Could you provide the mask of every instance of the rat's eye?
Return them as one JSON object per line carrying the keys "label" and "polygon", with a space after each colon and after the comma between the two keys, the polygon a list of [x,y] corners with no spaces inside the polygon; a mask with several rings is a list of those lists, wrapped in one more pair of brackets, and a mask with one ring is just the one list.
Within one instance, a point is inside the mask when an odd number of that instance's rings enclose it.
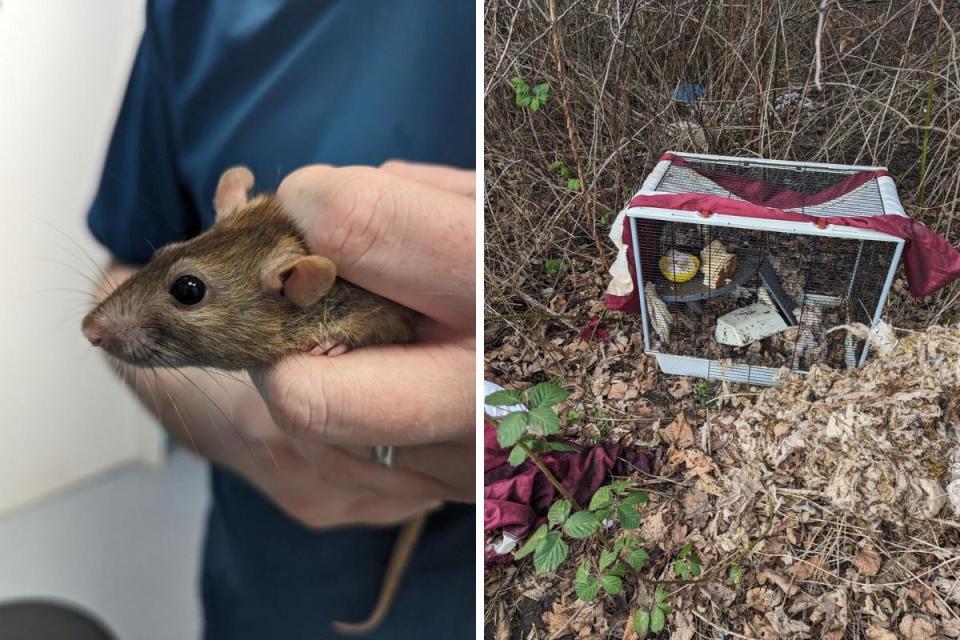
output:
{"label": "rat's eye", "polygon": [[173,284],[170,290],[171,295],[180,303],[186,305],[193,305],[199,303],[204,297],[206,288],[204,283],[197,277],[190,275],[186,275],[177,279]]}

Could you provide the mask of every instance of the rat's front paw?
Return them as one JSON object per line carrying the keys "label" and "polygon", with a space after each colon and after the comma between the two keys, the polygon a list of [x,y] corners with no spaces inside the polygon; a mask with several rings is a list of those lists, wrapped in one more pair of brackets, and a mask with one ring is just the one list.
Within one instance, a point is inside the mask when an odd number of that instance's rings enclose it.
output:
{"label": "rat's front paw", "polygon": [[350,347],[332,340],[328,340],[309,349],[309,354],[314,356],[323,355],[331,357],[344,354],[350,350]]}

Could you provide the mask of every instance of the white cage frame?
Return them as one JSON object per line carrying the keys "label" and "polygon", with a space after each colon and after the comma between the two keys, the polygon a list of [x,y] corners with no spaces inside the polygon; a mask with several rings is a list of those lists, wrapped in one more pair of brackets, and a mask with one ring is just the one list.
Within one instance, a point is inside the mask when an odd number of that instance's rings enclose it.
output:
{"label": "white cage frame", "polygon": [[[692,376],[705,379],[768,386],[777,385],[783,369],[747,364],[725,364],[717,360],[675,354],[654,350],[651,345],[651,329],[647,306],[637,221],[643,219],[704,225],[721,226],[779,233],[796,234],[852,240],[872,240],[895,244],[893,255],[871,323],[871,327],[880,322],[902,254],[905,243],[904,239],[877,231],[845,226],[827,225],[823,228],[812,224],[734,216],[715,213],[707,217],[688,211],[650,207],[627,207],[625,221],[630,224],[634,266],[636,270],[637,282],[635,293],[639,298],[645,352],[655,357],[661,371],[666,374]],[[848,174],[863,171],[886,171],[884,167],[784,161],[690,153],[670,152],[675,156],[686,159],[727,162],[750,166],[807,169]],[[666,193],[655,189],[671,164],[667,159],[659,163],[646,179],[636,195],[654,195]],[[905,215],[891,179],[878,190],[886,213]],[[856,367],[862,366],[867,358],[870,345],[865,341],[860,354],[856,359]],[[804,374],[806,370],[790,372]]]}

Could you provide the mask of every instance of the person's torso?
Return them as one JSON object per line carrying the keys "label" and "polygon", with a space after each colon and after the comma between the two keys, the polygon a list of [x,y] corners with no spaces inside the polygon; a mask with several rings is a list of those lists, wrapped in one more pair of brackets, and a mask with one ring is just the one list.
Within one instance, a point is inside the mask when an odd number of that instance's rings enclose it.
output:
{"label": "person's torso", "polygon": [[258,190],[273,191],[288,172],[310,163],[377,165],[392,158],[473,168],[475,161],[475,40],[473,3],[454,0],[407,0],[402,2],[287,0],[224,0],[204,2],[189,1],[155,3],[153,9],[169,73],[167,80],[178,170],[207,227],[212,221],[211,199],[219,176],[227,167],[242,164],[253,169]]}

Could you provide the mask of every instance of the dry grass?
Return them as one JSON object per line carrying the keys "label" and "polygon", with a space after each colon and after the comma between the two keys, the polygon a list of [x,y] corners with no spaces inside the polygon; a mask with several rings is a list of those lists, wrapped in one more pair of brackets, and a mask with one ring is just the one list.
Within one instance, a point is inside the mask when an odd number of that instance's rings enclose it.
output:
{"label": "dry grass", "polygon": [[[611,257],[606,226],[665,149],[684,147],[684,142],[664,134],[670,122],[693,120],[704,128],[711,153],[887,166],[894,175],[908,213],[955,242],[960,238],[954,210],[960,191],[960,168],[953,153],[960,142],[960,4],[943,0],[836,2],[829,5],[822,41],[822,93],[813,84],[817,11],[811,0],[740,1],[716,0],[641,0],[560,2],[556,29],[564,82],[561,88],[546,0],[487,0],[485,13],[486,303],[488,340],[528,327],[523,321],[549,314],[541,290],[563,285],[543,268],[546,260],[558,259],[574,270],[600,272]],[[915,327],[941,321],[952,313],[960,288],[952,286],[920,304],[896,296],[888,309],[893,325]],[[537,113],[515,106],[510,78],[515,75],[533,83],[549,82],[554,90],[545,109]],[[583,168],[583,193],[573,192],[546,168],[557,159]],[[695,81],[706,86],[705,98],[692,110],[670,98],[677,84]],[[794,90],[814,106],[776,110],[776,98]],[[601,254],[590,237],[596,232],[607,253]],[[577,142],[576,157],[571,150],[571,137]],[[572,115],[568,127],[564,104]]]}

